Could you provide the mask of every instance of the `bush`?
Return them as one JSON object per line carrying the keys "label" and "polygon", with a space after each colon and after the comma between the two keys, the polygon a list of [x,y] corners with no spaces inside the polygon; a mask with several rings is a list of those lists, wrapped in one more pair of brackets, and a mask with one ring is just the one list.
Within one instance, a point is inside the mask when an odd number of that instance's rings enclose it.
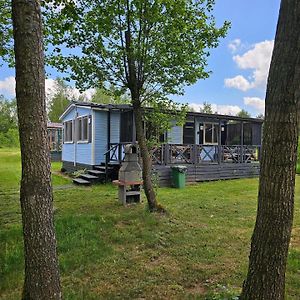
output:
{"label": "bush", "polygon": [[0,132],[0,148],[7,147],[19,147],[19,134],[18,129],[14,128],[10,128],[7,132]]}

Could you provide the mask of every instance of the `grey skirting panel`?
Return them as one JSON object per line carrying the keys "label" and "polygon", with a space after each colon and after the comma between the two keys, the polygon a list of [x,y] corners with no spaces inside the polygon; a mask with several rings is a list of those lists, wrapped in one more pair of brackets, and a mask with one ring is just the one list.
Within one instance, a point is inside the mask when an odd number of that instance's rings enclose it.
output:
{"label": "grey skirting panel", "polygon": [[51,161],[55,162],[60,161],[61,161],[62,154],[61,151],[51,151]]}
{"label": "grey skirting panel", "polygon": [[68,173],[72,173],[79,170],[89,169],[93,169],[93,166],[85,164],[76,163],[76,165],[75,167],[73,162],[63,161],[62,163],[62,167],[63,171],[67,172]]}
{"label": "grey skirting panel", "polygon": [[[259,163],[225,163],[221,164],[212,164],[186,165],[188,169],[186,176],[186,182],[189,183],[204,181],[228,179],[248,178],[255,177],[259,175],[260,168]],[[166,186],[171,186],[171,166],[161,166],[158,165],[153,167],[155,173],[161,187]]]}

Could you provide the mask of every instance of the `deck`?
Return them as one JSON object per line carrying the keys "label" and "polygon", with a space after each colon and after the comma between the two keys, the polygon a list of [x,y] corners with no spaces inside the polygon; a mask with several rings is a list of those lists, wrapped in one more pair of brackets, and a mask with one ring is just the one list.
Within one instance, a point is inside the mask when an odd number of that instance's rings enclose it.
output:
{"label": "deck", "polygon": [[[171,144],[162,144],[152,149],[151,152],[153,166],[153,170],[157,177],[160,186],[171,186],[171,167],[178,164],[187,166],[187,173],[186,178],[188,183],[203,181],[227,179],[246,178],[255,177],[259,175],[260,166],[259,162],[261,153],[261,145],[221,145]],[[123,149],[126,143],[116,143],[111,145],[110,149],[106,154],[107,163],[121,163],[123,156]]]}

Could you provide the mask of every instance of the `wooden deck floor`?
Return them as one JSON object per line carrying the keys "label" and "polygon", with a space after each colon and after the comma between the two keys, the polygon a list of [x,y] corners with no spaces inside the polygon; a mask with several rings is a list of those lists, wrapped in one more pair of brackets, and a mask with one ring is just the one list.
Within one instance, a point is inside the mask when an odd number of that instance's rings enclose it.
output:
{"label": "wooden deck floor", "polygon": [[[203,164],[193,165],[184,165],[187,167],[186,182],[189,183],[205,181],[227,179],[247,178],[256,177],[259,175],[260,167],[259,163],[224,163],[220,164],[204,163]],[[159,184],[161,187],[166,186],[172,186],[171,171],[171,165],[155,165],[153,167],[159,179]]]}

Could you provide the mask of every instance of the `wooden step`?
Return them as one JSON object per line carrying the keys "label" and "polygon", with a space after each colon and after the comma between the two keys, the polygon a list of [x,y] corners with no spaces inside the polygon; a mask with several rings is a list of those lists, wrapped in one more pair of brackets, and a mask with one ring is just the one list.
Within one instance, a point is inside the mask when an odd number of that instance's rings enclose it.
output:
{"label": "wooden step", "polygon": [[89,174],[84,174],[79,176],[81,177],[79,178],[89,181],[95,181],[99,179],[99,178],[100,177]]}
{"label": "wooden step", "polygon": [[[100,171],[104,171],[105,172],[106,171],[106,167],[104,166],[94,166],[94,169]],[[113,171],[114,169],[114,167],[108,166],[107,169],[109,171]]]}
{"label": "wooden step", "polygon": [[73,182],[74,184],[83,185],[87,186],[91,184],[91,182],[83,179],[81,178],[77,178],[73,179]]}
{"label": "wooden step", "polygon": [[105,171],[99,170],[87,170],[88,173],[95,176],[99,177],[106,174]]}

